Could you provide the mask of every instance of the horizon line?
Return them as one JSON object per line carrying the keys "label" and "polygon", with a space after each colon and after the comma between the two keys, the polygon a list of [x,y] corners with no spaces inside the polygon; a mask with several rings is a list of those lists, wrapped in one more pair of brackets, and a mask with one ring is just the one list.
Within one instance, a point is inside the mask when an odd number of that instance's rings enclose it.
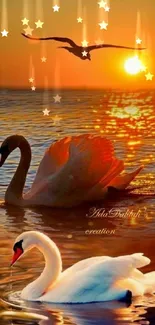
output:
{"label": "horizon line", "polygon": [[[65,87],[55,88],[50,87],[47,89],[43,87],[36,87],[36,89],[35,91],[39,90],[40,91],[51,91],[49,90],[56,91],[71,90],[78,91],[76,90],[81,90],[85,91],[90,90],[119,90],[123,91],[126,90],[130,91],[145,90],[155,90],[155,85],[154,88],[139,88],[133,87],[135,88],[125,87],[92,87],[86,88],[88,87]],[[8,90],[26,90],[31,90],[31,88],[27,87],[15,87],[5,86],[1,87],[0,85],[0,91],[3,90],[7,91]],[[33,93],[35,93],[34,91]]]}

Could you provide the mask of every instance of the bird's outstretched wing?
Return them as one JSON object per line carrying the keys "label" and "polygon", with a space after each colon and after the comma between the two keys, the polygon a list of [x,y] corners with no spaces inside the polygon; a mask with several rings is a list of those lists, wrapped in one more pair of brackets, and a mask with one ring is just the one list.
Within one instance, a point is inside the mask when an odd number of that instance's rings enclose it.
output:
{"label": "bird's outstretched wing", "polygon": [[42,38],[31,37],[27,35],[26,35],[23,33],[21,33],[23,36],[29,39],[34,40],[53,40],[62,42],[70,44],[72,47],[76,47],[77,45],[75,42],[68,38],[58,37],[40,37]]}
{"label": "bird's outstretched wing", "polygon": [[146,48],[139,48],[124,46],[119,45],[105,44],[101,44],[99,45],[95,45],[89,46],[87,47],[87,51],[89,51],[89,52],[96,49],[107,48],[120,48],[124,49],[139,50],[146,50]]}

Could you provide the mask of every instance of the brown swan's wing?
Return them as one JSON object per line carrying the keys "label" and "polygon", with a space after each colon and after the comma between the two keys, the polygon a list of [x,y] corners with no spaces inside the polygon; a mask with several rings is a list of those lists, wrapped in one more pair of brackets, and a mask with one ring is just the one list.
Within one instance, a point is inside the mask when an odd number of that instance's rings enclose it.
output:
{"label": "brown swan's wing", "polygon": [[21,33],[23,36],[29,39],[34,40],[53,40],[62,42],[70,44],[72,47],[76,47],[77,45],[75,42],[68,38],[58,37],[40,37],[42,38],[31,37],[27,35],[26,35],[23,33]]}
{"label": "brown swan's wing", "polygon": [[140,50],[146,50],[146,48],[139,48],[124,46],[119,45],[105,44],[101,44],[99,45],[95,45],[89,46],[87,47],[87,51],[89,51],[89,52],[96,49],[107,48],[120,48],[125,49]]}

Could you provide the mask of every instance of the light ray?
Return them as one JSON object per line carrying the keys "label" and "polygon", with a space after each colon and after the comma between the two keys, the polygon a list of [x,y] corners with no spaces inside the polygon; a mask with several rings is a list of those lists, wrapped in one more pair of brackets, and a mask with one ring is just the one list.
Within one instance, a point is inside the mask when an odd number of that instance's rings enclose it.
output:
{"label": "light ray", "polygon": [[[78,0],[77,13],[77,21],[79,19],[78,23],[79,22],[82,22],[83,21],[83,17],[82,6],[82,0]],[[82,21],[81,20],[82,18]]]}
{"label": "light ray", "polygon": [[36,20],[41,20],[43,22],[44,21],[43,18],[44,14],[43,13],[43,4],[42,0],[37,0],[36,3]]}
{"label": "light ray", "polygon": [[28,0],[23,0],[23,20],[24,18],[29,19],[29,9]]}
{"label": "light ray", "polygon": [[32,55],[30,55],[30,59],[29,70],[29,81],[31,79],[32,80],[33,78],[32,86],[35,86],[35,69],[33,63]]}
{"label": "light ray", "polygon": [[54,87],[58,92],[60,88],[60,61],[59,63],[58,59],[56,59],[55,69],[54,78],[54,86],[56,87]]}
{"label": "light ray", "polygon": [[53,11],[55,12],[59,12],[60,8],[60,0],[53,0]]}
{"label": "light ray", "polygon": [[84,21],[83,26],[82,35],[83,33],[82,43],[84,44],[85,43],[86,44],[88,42],[87,37],[87,27],[86,12],[86,7],[84,7],[83,12]]}
{"label": "light ray", "polygon": [[2,32],[4,30],[8,31],[8,20],[7,5],[7,0],[2,0],[2,7],[1,22],[1,28]]}
{"label": "light ray", "polygon": [[47,109],[49,112],[49,93],[48,89],[49,85],[48,78],[46,75],[44,78],[44,87],[43,102],[43,109]]}

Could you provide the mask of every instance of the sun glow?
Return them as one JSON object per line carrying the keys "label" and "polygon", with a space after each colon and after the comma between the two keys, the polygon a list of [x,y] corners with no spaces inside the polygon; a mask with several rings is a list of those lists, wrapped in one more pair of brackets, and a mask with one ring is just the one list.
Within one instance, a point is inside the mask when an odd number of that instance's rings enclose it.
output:
{"label": "sun glow", "polygon": [[133,57],[126,60],[124,66],[125,69],[127,73],[134,75],[139,73],[139,72],[143,71],[144,67],[143,63],[141,61],[138,57],[137,55]]}

